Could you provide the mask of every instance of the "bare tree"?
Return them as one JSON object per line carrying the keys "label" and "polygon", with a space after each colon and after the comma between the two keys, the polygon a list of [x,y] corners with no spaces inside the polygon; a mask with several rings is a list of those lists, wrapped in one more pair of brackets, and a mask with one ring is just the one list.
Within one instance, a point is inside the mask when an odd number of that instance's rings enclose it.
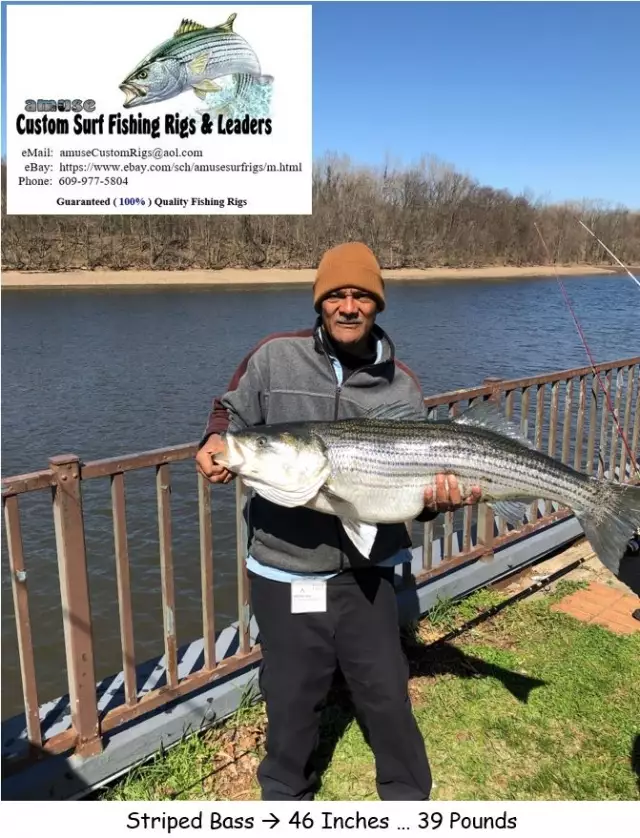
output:
{"label": "bare tree", "polygon": [[362,240],[371,245],[384,268],[448,266],[539,265],[548,261],[534,224],[542,231],[553,258],[560,264],[609,265],[612,261],[576,221],[581,218],[626,264],[640,264],[640,213],[587,200],[555,205],[530,193],[516,194],[483,185],[435,157],[425,157],[413,166],[404,166],[388,157],[380,167],[355,165],[348,157],[329,153],[313,164],[313,215],[307,216],[6,216],[3,163],[2,218],[2,263],[4,270],[61,271],[72,269],[161,269],[165,270],[282,267],[297,268],[314,267],[327,247],[343,241]]}

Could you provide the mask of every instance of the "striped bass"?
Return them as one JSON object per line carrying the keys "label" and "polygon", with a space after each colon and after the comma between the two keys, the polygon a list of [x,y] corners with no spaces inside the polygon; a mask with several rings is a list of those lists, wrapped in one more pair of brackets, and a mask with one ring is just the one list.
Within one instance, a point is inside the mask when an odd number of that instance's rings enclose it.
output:
{"label": "striped bass", "polygon": [[230,75],[234,76],[238,90],[243,89],[253,80],[259,83],[266,83],[273,80],[270,76],[262,76],[260,63],[255,52],[245,39],[233,31],[233,23],[237,16],[234,12],[222,25],[209,28],[189,20],[183,20],[171,39],[167,40],[147,55],[125,79],[120,86],[126,97],[124,107],[129,108],[173,98],[191,87],[199,98],[204,99],[208,93],[221,91],[222,87],[215,83],[215,79]]}
{"label": "striped bass", "polygon": [[498,514],[514,525],[523,520],[527,504],[543,498],[572,508],[599,560],[617,576],[626,546],[640,522],[640,488],[583,474],[538,450],[490,401],[474,405],[453,420],[431,421],[398,404],[373,410],[362,418],[323,422],[304,422],[231,430],[222,435],[226,451],[215,460],[239,476],[244,484],[269,501],[287,507],[304,506],[339,517],[347,534],[364,557],[369,557],[379,524],[410,521],[424,509],[424,492],[430,485],[435,492],[435,476],[440,473],[455,474],[463,497],[469,495],[472,486],[481,486],[483,501],[490,503]]}

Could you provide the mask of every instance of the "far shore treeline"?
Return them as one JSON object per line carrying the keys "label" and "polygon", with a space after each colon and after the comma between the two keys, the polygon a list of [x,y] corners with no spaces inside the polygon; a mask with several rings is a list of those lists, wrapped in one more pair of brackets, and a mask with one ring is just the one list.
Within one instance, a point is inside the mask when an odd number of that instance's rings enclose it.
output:
{"label": "far shore treeline", "polygon": [[624,263],[640,265],[640,212],[586,200],[569,204],[553,204],[527,193],[515,195],[480,183],[437,159],[427,158],[415,165],[362,166],[332,154],[314,162],[312,216],[125,216],[7,216],[5,212],[5,165],[2,166],[2,268],[6,270],[57,271],[80,269],[144,269],[171,270],[241,268],[314,268],[327,247],[346,240],[364,240],[374,249],[383,268],[473,267],[542,265],[549,261],[533,224],[538,225],[557,264],[611,265],[611,259],[577,222],[581,218]]}

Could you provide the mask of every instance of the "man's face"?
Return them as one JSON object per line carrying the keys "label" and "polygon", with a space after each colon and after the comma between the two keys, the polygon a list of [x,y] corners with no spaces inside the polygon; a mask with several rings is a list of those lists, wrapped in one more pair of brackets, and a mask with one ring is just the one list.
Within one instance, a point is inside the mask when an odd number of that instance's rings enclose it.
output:
{"label": "man's face", "polygon": [[365,291],[354,288],[342,288],[332,292],[322,301],[322,318],[324,326],[333,341],[346,347],[353,346],[366,340],[374,324],[377,311],[377,303],[375,297]]}

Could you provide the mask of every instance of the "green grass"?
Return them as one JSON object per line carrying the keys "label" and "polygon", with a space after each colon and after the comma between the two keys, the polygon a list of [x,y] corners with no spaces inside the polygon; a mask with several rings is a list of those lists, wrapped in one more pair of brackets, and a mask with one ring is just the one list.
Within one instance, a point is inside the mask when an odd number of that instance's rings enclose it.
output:
{"label": "green grass", "polygon": [[431,609],[425,619],[436,628],[449,631],[459,627],[465,623],[470,621],[482,613],[502,603],[507,598],[498,592],[488,589],[482,589],[460,601],[438,598],[437,602]]}
{"label": "green grass", "polygon": [[[204,734],[191,736],[165,751],[161,750],[150,760],[134,768],[118,783],[100,793],[101,799],[117,801],[188,800],[211,800],[217,797],[212,791],[212,785],[219,776],[225,774],[238,756],[248,750],[255,766],[260,749],[259,742],[264,728],[265,717],[262,703],[254,703],[253,693],[244,693],[240,700],[240,705],[233,717],[219,727]],[[257,797],[259,790],[255,777],[251,776],[250,782]],[[229,754],[229,744],[233,745],[237,742],[244,747],[239,752],[234,746]],[[228,799],[227,794],[217,799]]]}
{"label": "green grass", "polygon": [[[496,668],[478,678],[458,678],[455,674],[424,681],[416,713],[428,747],[436,780],[435,799],[527,799],[616,800],[639,799],[637,779],[631,764],[632,748],[640,730],[640,637],[618,637],[597,626],[587,626],[566,615],[549,611],[548,602],[536,601],[511,607],[493,620],[492,631],[476,630],[458,646],[462,652]],[[515,695],[505,686],[513,679],[505,673],[518,673],[523,679],[520,685],[529,695]]]}
{"label": "green grass", "polygon": [[[448,642],[424,643],[421,639],[432,640],[435,626],[441,635],[502,602],[501,595],[484,590],[459,603],[441,602],[428,619],[404,634],[412,671],[411,694],[416,717],[425,739],[435,781],[433,800],[495,799],[500,800],[640,800],[639,780],[631,756],[640,728],[640,634],[619,637],[596,625],[586,625],[565,614],[549,610],[553,602],[582,586],[564,582],[551,594],[510,605]],[[247,704],[221,731],[190,739],[136,771],[106,794],[111,799],[228,799],[233,788],[236,799],[259,798],[254,770],[261,755],[265,719],[263,706]],[[332,757],[317,798],[324,800],[376,800],[373,757],[352,714],[348,697],[338,690],[325,714],[321,749]],[[233,762],[253,743],[249,755]],[[216,773],[203,782],[199,779],[215,769]]]}

